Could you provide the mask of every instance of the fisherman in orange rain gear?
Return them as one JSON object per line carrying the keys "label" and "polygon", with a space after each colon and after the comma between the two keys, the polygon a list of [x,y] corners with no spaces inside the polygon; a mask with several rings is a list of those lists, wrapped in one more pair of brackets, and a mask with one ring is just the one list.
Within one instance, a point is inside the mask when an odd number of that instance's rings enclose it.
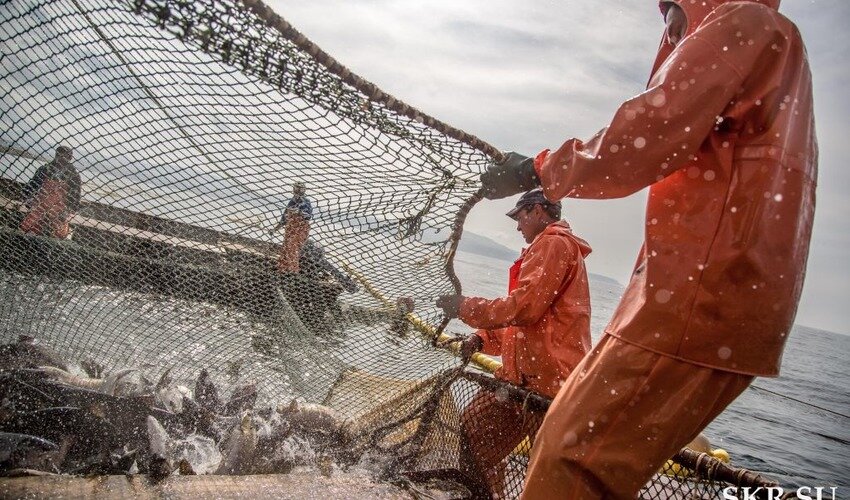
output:
{"label": "fisherman in orange rain gear", "polygon": [[23,186],[22,193],[25,206],[30,210],[21,223],[20,230],[24,232],[57,238],[66,238],[70,232],[69,222],[72,216],[79,208],[80,203],[81,181],[80,175],[72,164],[73,152],[71,148],[66,146],[59,146],[56,150],[54,160],[38,169],[29,183]]}
{"label": "fisherman in orange rain gear", "polygon": [[280,252],[278,263],[278,270],[282,273],[297,273],[301,270],[299,263],[301,252],[309,234],[311,220],[313,216],[313,210],[311,202],[306,196],[306,185],[302,182],[296,182],[293,186],[293,196],[289,201],[279,223],[268,234],[272,235],[281,228],[284,227],[284,239]]}
{"label": "fisherman in orange rain gear", "polygon": [[622,104],[610,124],[586,143],[572,138],[554,152],[543,151],[534,162],[511,153],[481,177],[490,198],[505,197],[540,182],[548,198],[621,198],[650,185],[645,228],[646,238],[629,284],[602,340],[566,382],[550,408],[536,440],[526,480],[523,498],[632,498],[666,460],[698,434],[758,376],[776,376],[801,293],[814,214],[817,156],[810,71],[804,46],[796,26],[777,11],[779,1],[669,0],[659,2],[667,27],[646,91]]}
{"label": "fisherman in orange rain gear", "polygon": [[[503,366],[495,375],[499,378],[552,398],[571,372],[590,348],[590,300],[584,259],[592,250],[583,239],[574,235],[566,222],[561,220],[561,205],[547,200],[539,188],[524,194],[507,215],[517,221],[517,229],[530,245],[509,270],[509,296],[493,300],[444,295],[436,303],[450,317],[458,317],[467,324],[480,329],[463,342],[460,353],[467,358],[476,351],[502,356]],[[534,437],[543,415],[525,415],[521,404],[499,399],[489,391],[480,391],[463,413],[461,421],[465,447],[473,479],[484,479],[492,495],[501,496],[505,467],[503,460],[527,436]]]}

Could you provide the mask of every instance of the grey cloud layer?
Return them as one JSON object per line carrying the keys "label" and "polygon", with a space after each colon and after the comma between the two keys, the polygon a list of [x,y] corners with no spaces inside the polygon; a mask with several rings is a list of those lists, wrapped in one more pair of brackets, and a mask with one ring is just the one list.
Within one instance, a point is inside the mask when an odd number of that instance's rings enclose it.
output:
{"label": "grey cloud layer", "polygon": [[[532,154],[544,148],[556,148],[569,137],[587,138],[606,124],[621,101],[643,90],[664,25],[654,0],[629,0],[546,2],[520,2],[505,0],[344,2],[327,0],[280,0],[271,2],[277,11],[341,62],[395,96],[504,149]],[[848,97],[850,33],[845,27],[850,17],[850,3],[843,0],[785,0],[781,10],[798,24],[808,46],[814,77],[816,110],[821,151],[817,214],[806,285],[798,316],[799,323],[850,334],[850,313],[845,304],[850,296],[850,199],[844,191],[850,183],[850,170],[844,164],[850,156],[850,101]],[[564,209],[575,229],[594,245],[595,251],[589,262],[590,270],[626,282],[642,239],[644,192],[623,200],[601,202],[566,200]],[[510,221],[502,215],[512,204],[511,200],[481,204],[468,219],[469,227],[515,249],[522,244]]]}

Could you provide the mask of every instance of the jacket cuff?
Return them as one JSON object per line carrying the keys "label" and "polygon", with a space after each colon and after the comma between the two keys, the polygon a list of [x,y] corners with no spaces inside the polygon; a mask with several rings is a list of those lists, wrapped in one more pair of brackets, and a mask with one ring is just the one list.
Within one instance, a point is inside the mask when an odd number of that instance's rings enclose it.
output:
{"label": "jacket cuff", "polygon": [[478,337],[482,342],[482,346],[480,352],[484,354],[495,356],[501,355],[501,344],[499,340],[491,338],[492,333],[485,329],[478,329],[473,335]]}
{"label": "jacket cuff", "polygon": [[542,176],[543,164],[548,157],[550,150],[548,149],[544,149],[535,157],[533,167],[534,165],[534,170],[538,178],[542,180]]}

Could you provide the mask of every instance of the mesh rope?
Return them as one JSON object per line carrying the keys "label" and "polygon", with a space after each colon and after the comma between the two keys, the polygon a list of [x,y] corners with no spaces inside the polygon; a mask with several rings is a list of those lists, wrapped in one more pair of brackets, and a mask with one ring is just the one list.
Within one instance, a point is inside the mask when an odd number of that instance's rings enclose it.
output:
{"label": "mesh rope", "polygon": [[[499,153],[496,149],[393,98],[333,60],[259,1],[1,1],[0,150],[0,326],[5,347],[2,397],[20,413],[46,420],[55,407],[87,408],[92,398],[101,406],[95,420],[113,427],[151,413],[174,428],[186,423],[147,400],[65,387],[8,360],[33,337],[79,367],[100,376],[135,367],[154,381],[166,374],[175,384],[194,388],[201,369],[226,392],[253,386],[260,407],[274,408],[293,399],[323,403],[345,418],[343,464],[374,457],[385,480],[446,481],[460,485],[464,494],[481,494],[487,482],[469,469],[471,439],[486,440],[487,421],[476,411],[496,403],[515,415],[524,436],[538,428],[548,401],[469,371],[450,353],[432,346],[446,324],[433,305],[436,295],[461,292],[451,264],[466,213],[480,199],[478,175]],[[52,163],[59,145],[73,149],[73,165],[82,180],[79,208],[57,202],[27,187],[39,168]],[[645,498],[716,497],[724,483],[683,474],[678,463],[677,474],[660,474],[641,492]],[[493,469],[506,497],[518,497],[527,460],[528,440],[517,448],[496,453]],[[297,183],[303,183],[313,216],[306,221],[297,209],[281,220]],[[716,464],[679,457],[690,469],[716,472]],[[21,421],[4,420],[2,431],[22,430]]]}

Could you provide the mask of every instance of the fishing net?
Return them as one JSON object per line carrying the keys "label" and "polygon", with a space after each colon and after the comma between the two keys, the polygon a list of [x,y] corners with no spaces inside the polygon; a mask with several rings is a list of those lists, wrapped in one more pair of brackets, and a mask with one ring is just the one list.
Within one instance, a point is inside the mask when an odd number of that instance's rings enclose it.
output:
{"label": "fishing net", "polygon": [[[453,482],[466,495],[482,494],[488,482],[470,468],[470,456],[486,448],[487,408],[498,406],[518,419],[516,443],[485,458],[506,497],[518,497],[527,460],[530,434],[539,426],[548,401],[466,368],[452,353],[433,346],[447,323],[433,306],[436,296],[461,291],[451,264],[466,213],[480,199],[478,175],[500,153],[493,147],[396,100],[344,68],[258,1],[1,1],[0,150],[0,330],[4,404],[21,415],[0,419],[4,431],[22,431],[60,409],[112,429],[152,414],[172,429],[189,427],[179,416],[208,380],[233,396],[214,409],[229,412],[239,430],[239,411],[252,406],[283,414],[292,399],[331,407],[345,425],[333,436],[346,447],[335,456],[343,466],[369,461],[384,480]],[[718,496],[725,483],[705,480],[683,468],[714,471],[681,457],[642,491],[645,498]],[[116,388],[129,367],[148,379],[196,389],[172,409]],[[64,386],[20,361],[22,355],[41,361],[54,359],[32,346],[49,346],[61,358]],[[257,471],[278,472],[257,443]],[[74,198],[74,175],[79,175],[79,204]],[[97,444],[81,451],[76,454],[103,452]]]}

